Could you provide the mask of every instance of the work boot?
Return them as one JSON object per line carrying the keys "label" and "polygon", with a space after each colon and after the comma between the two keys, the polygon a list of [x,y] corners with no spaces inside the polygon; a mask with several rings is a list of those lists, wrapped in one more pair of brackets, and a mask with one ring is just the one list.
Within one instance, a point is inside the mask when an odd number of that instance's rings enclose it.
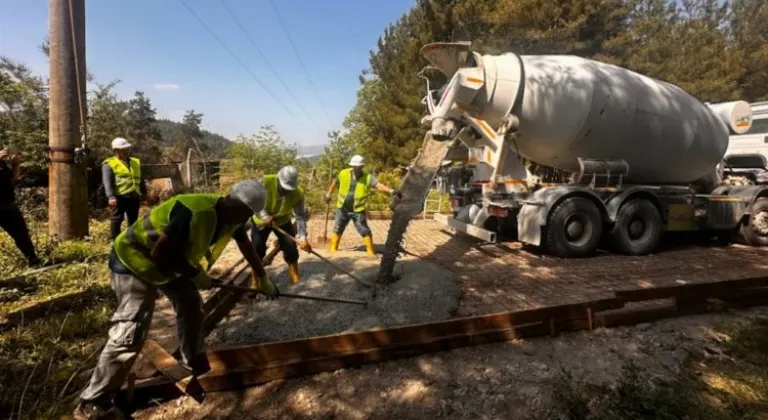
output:
{"label": "work boot", "polygon": [[338,249],[340,240],[340,235],[336,234],[333,234],[331,238],[330,251],[335,253]]}
{"label": "work boot", "polygon": [[74,411],[72,416],[76,420],[121,420],[125,419],[124,414],[111,403],[104,403],[85,401],[81,401]]}
{"label": "work boot", "polygon": [[367,254],[372,256],[376,255],[374,250],[372,236],[366,236],[364,237],[363,238],[363,242],[364,242]]}
{"label": "work boot", "polygon": [[300,282],[300,278],[298,268],[298,266],[296,262],[289,264],[288,269],[290,277],[291,283],[295,285],[299,283]]}
{"label": "work boot", "polygon": [[190,371],[195,377],[200,376],[210,371],[211,367],[207,355],[203,352],[199,352],[201,353],[196,354],[191,363],[187,363],[182,359],[178,361],[179,365],[188,371]]}

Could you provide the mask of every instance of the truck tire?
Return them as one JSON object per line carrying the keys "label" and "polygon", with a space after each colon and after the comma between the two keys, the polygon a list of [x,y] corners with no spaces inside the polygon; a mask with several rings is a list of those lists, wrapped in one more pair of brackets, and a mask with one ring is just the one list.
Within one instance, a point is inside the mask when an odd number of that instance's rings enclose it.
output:
{"label": "truck tire", "polygon": [[572,197],[564,200],[560,203],[550,212],[546,229],[546,246],[550,253],[563,258],[582,258],[594,255],[600,242],[603,229],[602,219],[599,211],[593,202],[586,198],[580,197]]}
{"label": "truck tire", "polygon": [[740,233],[745,243],[751,246],[768,246],[768,198],[760,197],[751,205],[749,218],[746,224],[742,223],[740,229]]}
{"label": "truck tire", "polygon": [[663,229],[663,223],[660,213],[654,204],[647,200],[638,198],[623,204],[619,211],[611,232],[611,236],[614,244],[621,253],[629,255],[643,255],[653,252],[657,248]]}

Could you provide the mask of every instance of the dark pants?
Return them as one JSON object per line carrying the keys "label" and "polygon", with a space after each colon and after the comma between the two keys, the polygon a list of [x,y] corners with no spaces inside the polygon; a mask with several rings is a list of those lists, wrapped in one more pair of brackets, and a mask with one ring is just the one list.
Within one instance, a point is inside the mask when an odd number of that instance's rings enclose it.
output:
{"label": "dark pants", "polygon": [[350,212],[344,209],[338,208],[336,210],[333,231],[337,235],[341,236],[345,230],[349,222],[353,220],[357,231],[362,237],[371,236],[372,233],[367,223],[367,220],[365,212],[358,213]]}
{"label": "dark pants", "polygon": [[117,196],[117,205],[112,210],[112,215],[110,216],[111,228],[111,237],[113,240],[118,236],[121,231],[121,227],[124,217],[127,217],[128,226],[132,225],[137,219],[141,200],[139,196],[134,194],[135,195],[123,196]]}
{"label": "dark pants", "polygon": [[[258,229],[254,223],[251,229],[251,239],[255,251],[260,258],[264,259],[267,249],[267,240],[269,236],[273,231],[271,227],[265,227]],[[299,258],[299,253],[296,244],[290,239],[278,232],[274,232],[277,238],[282,253],[286,263],[291,264],[297,262]],[[278,227],[295,238],[296,233],[293,224],[290,222]]]}
{"label": "dark pants", "polygon": [[0,227],[8,233],[14,241],[17,247],[24,255],[30,264],[36,264],[38,260],[28,229],[27,225],[23,216],[16,204],[12,204],[8,207],[0,208]]}

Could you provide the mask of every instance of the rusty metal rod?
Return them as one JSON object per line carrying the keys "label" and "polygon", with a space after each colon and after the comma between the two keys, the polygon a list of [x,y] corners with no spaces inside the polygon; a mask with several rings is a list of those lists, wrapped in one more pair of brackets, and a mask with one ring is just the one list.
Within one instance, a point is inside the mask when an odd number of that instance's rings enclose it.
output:
{"label": "rusty metal rod", "polygon": [[[333,267],[347,275],[362,284],[368,287],[372,287],[373,284],[362,280],[343,268],[324,257],[312,249],[306,251],[314,255]],[[284,235],[292,241],[299,245],[301,244],[297,239],[280,228],[272,224],[272,228],[276,231]]]}
{"label": "rusty metal rod", "polygon": [[[319,301],[323,301],[337,303],[367,305],[367,302],[363,301],[333,298],[318,296],[307,295],[287,293],[280,292],[280,297],[294,298]],[[214,287],[226,289],[236,290],[260,294],[265,294],[260,289],[229,285],[215,279],[214,283]]]}

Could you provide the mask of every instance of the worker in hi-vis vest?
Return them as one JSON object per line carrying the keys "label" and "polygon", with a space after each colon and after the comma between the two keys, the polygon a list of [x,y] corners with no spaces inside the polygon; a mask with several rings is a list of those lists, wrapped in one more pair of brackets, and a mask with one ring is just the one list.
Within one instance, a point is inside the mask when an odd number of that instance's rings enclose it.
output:
{"label": "worker in hi-vis vest", "polygon": [[376,255],[373,246],[372,233],[367,223],[365,210],[371,188],[399,197],[400,193],[379,182],[373,174],[364,170],[364,157],[355,154],[349,162],[350,167],[341,171],[330,186],[325,198],[327,205],[332,199],[333,190],[338,189],[335,218],[330,248],[333,253],[338,249],[340,239],[349,222],[353,220],[358,233],[362,236],[366,251],[370,255]]}
{"label": "worker in hi-vis vest", "polygon": [[186,194],[178,195],[160,204],[119,235],[114,241],[109,260],[111,283],[117,297],[117,307],[112,317],[108,338],[87,386],[80,396],[81,400],[74,412],[74,419],[124,418],[114,404],[113,397],[121,388],[149,332],[158,291],[169,299],[176,313],[176,325],[181,359],[179,364],[196,377],[210,369],[203,347],[203,305],[199,290],[212,288],[213,282],[207,271],[221,255],[231,239],[235,240],[240,251],[251,268],[254,285],[270,299],[279,297],[279,291],[266,272],[245,231],[245,225],[254,213],[260,212],[264,206],[266,194],[261,184],[254,180],[247,180],[234,185],[228,197],[217,194]]}
{"label": "worker in hi-vis vest", "polygon": [[112,213],[110,218],[111,226],[111,239],[114,240],[120,232],[123,219],[127,217],[128,226],[132,225],[137,220],[141,199],[146,196],[146,187],[141,171],[140,160],[130,155],[132,145],[126,139],[118,137],[112,141],[113,156],[104,160],[102,167],[102,180],[104,188]]}
{"label": "worker in hi-vis vest", "polygon": [[[277,174],[265,175],[260,181],[267,193],[264,209],[253,216],[251,232],[251,238],[255,252],[263,259],[267,250],[267,239],[273,231],[272,226],[276,226],[297,239],[302,249],[309,252],[311,248],[308,242],[306,225],[308,217],[304,204],[304,189],[299,185],[299,172],[294,166],[285,166],[279,170]],[[288,266],[291,283],[296,284],[300,282],[298,267],[299,254],[296,243],[279,232],[275,231],[279,246],[285,260]],[[296,220],[296,229],[292,222],[292,215]]]}

